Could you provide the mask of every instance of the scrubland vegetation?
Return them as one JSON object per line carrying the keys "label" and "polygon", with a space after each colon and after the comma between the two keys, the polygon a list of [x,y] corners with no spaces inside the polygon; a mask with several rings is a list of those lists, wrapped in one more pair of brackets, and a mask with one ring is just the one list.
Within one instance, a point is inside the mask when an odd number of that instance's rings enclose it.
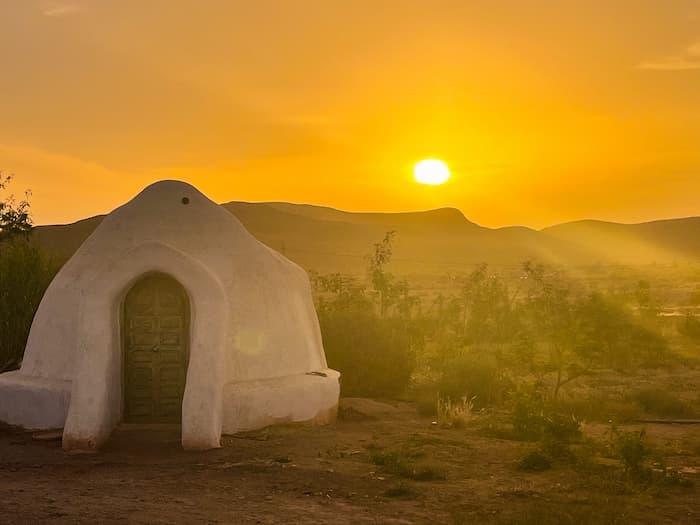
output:
{"label": "scrubland vegetation", "polygon": [[[484,264],[451,275],[433,277],[441,286],[424,287],[425,280],[394,276],[390,270],[395,232],[390,232],[369,250],[366,275],[312,274],[312,285],[329,366],[342,372],[342,396],[382,399],[412,407],[412,415],[397,415],[389,427],[371,422],[372,438],[355,451],[357,444],[346,442],[349,452],[329,452],[327,462],[354,458],[349,470],[371,469],[372,481],[390,479],[377,498],[427,501],[430,484],[442,483],[442,489],[459,494],[468,476],[479,476],[471,450],[478,447],[483,457],[498,456],[480,469],[504,464],[512,476],[574,476],[588,506],[543,510],[539,499],[527,506],[526,499],[545,490],[515,492],[523,501],[494,523],[613,523],[626,517],[620,506],[625,498],[647,498],[694,490],[694,466],[683,469],[678,458],[700,457],[700,445],[680,435],[661,443],[644,428],[654,420],[691,420],[700,418],[700,316],[700,269],[687,269],[675,282],[665,270],[608,269],[571,269],[525,261],[516,268],[493,268]],[[59,265],[32,243],[28,202],[6,199],[0,209],[0,371],[18,367],[35,310]],[[469,523],[484,510],[464,509],[457,499],[446,506],[453,523]],[[354,411],[341,405],[341,424],[352,425]],[[9,180],[2,177],[0,190]]]}
{"label": "scrubland vegetation", "polygon": [[[653,283],[643,280],[607,288],[567,276],[567,270],[525,261],[517,271],[504,275],[484,264],[451,278],[452,290],[431,295],[412,289],[408,280],[395,277],[388,271],[391,260],[393,231],[377,244],[368,260],[367,278],[337,274],[312,276],[321,327],[329,363],[343,372],[343,393],[355,396],[409,397],[416,400],[424,414],[435,413],[439,396],[456,401],[468,398],[477,409],[505,405],[520,397],[538,395],[549,402],[568,403],[566,391],[582,379],[612,371],[622,374],[681,366],[694,366],[700,362],[700,341],[694,333],[700,321],[691,312],[676,321],[658,315],[662,307],[655,298]],[[666,393],[649,389],[638,394],[636,401],[650,413],[673,404]],[[675,413],[691,414],[693,407],[676,403]],[[692,304],[696,291],[687,300]]]}
{"label": "scrubland vegetation", "polygon": [[[517,270],[501,273],[484,264],[449,279],[451,290],[428,294],[389,273],[394,233],[388,233],[369,257],[366,278],[338,275],[314,275],[313,280],[329,366],[341,370],[343,395],[395,398],[413,401],[419,413],[445,428],[476,427],[483,436],[532,444],[516,464],[522,472],[540,472],[563,465],[575,470],[611,474],[600,465],[609,459],[619,466],[614,482],[642,486],[692,486],[692,480],[667,467],[662,454],[650,446],[644,429],[624,430],[625,424],[649,420],[687,420],[700,417],[700,394],[677,387],[673,377],[696,371],[700,362],[696,287],[681,304],[687,313],[679,316],[660,315],[678,305],[663,303],[652,281],[614,274],[607,280],[590,280],[569,274],[567,270],[526,261]],[[440,468],[422,464],[431,459],[421,456],[409,443],[392,450],[371,451],[371,461],[385,470],[407,479],[440,478]],[[608,429],[594,438],[584,430],[591,424]]]}

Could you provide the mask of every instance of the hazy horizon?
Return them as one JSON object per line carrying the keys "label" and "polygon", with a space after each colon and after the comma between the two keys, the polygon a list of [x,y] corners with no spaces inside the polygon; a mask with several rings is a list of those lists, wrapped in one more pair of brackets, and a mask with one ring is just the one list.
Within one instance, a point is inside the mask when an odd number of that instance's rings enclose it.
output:
{"label": "hazy horizon", "polygon": [[[422,213],[446,209],[457,210],[468,221],[480,226],[492,229],[522,227],[540,231],[555,226],[564,224],[588,221],[630,225],[654,222],[690,219],[700,217],[700,214],[671,217],[662,217],[639,221],[614,221],[589,217],[548,224],[536,227],[520,224],[504,224],[496,226],[485,225],[474,220],[463,210],[453,206],[442,206],[434,208],[430,208],[399,210],[377,210],[373,209],[361,210],[352,210],[329,205],[310,202],[300,202],[276,200],[251,200],[225,199],[216,203],[223,206],[232,203],[259,204],[287,204],[301,206],[308,206],[320,208],[325,208],[344,213],[359,214],[365,213],[370,214],[401,214]],[[90,218],[107,215],[117,207],[128,202],[125,201],[112,208],[64,222],[35,222],[35,226],[54,226],[69,225]]]}

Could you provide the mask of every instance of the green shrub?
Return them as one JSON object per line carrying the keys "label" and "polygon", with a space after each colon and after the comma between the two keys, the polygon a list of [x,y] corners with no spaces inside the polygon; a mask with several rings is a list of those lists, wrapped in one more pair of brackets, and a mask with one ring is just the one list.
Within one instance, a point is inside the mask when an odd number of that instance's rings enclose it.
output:
{"label": "green shrub", "polygon": [[547,470],[551,468],[551,461],[546,455],[539,451],[535,450],[528,453],[518,462],[518,469],[521,470],[535,472],[539,472]]}
{"label": "green shrub", "polygon": [[423,417],[433,417],[437,416],[438,393],[435,391],[424,391],[417,392],[415,399],[416,409],[418,414]]}
{"label": "green shrub", "polygon": [[423,462],[415,461],[425,455],[421,452],[408,450],[392,451],[372,450],[370,457],[371,461],[375,464],[382,467],[386,472],[406,478],[418,481],[426,481],[441,480],[446,478],[444,470],[441,466],[423,461]]}
{"label": "green shrub", "polygon": [[562,411],[560,405],[546,402],[543,397],[534,392],[521,392],[516,396],[511,417],[514,438],[527,441],[539,441],[540,452],[551,458],[574,459],[570,447],[571,443],[581,437],[580,422],[571,412]]}
{"label": "green shrub", "polygon": [[627,474],[638,477],[648,471],[644,467],[646,460],[651,456],[651,451],[646,444],[646,434],[645,430],[625,432],[612,427],[611,431],[612,443],[612,450],[615,457],[620,460]]}
{"label": "green shrub", "polygon": [[647,413],[660,416],[677,417],[693,417],[696,411],[687,403],[678,398],[666,390],[655,388],[648,388],[639,391],[631,396]]}
{"label": "green shrub", "polygon": [[371,451],[370,460],[376,465],[383,467],[387,472],[402,475],[410,470],[409,464],[421,455],[405,451],[386,451],[379,449]]}
{"label": "green shrub", "polygon": [[25,236],[17,236],[5,241],[0,242],[0,372],[16,368],[21,364],[23,355],[33,318],[45,291],[58,269],[58,265],[49,259]]}
{"label": "green shrub", "polygon": [[580,422],[573,415],[555,412],[551,412],[545,416],[541,440],[541,449],[552,457],[571,459],[572,455],[570,449],[571,443],[581,437]]}
{"label": "green shrub", "polygon": [[542,436],[546,419],[544,398],[536,394],[524,393],[519,393],[515,398],[511,416],[514,438],[529,441],[534,441],[539,440]]}
{"label": "green shrub", "polygon": [[558,404],[561,410],[573,414],[578,419],[588,421],[596,421],[607,422],[611,420],[620,421],[630,421],[641,417],[642,411],[638,403],[631,398],[620,399],[603,395],[596,395],[589,397],[584,397],[573,400],[560,400]]}
{"label": "green shrub", "polygon": [[462,352],[457,355],[446,360],[442,367],[442,372],[438,384],[438,388],[441,395],[452,399],[460,399],[465,397],[472,400],[475,407],[479,408],[500,403],[505,399],[512,386],[511,380],[498,367],[494,359],[474,352]]}
{"label": "green shrub", "polygon": [[621,304],[613,295],[594,292],[577,303],[575,310],[575,330],[572,335],[575,339],[575,349],[588,365],[596,363],[618,370],[625,370],[632,366],[643,365],[652,366],[657,365],[668,350],[667,343],[658,333],[646,326],[644,322],[634,315],[627,305]]}
{"label": "green shrub", "polygon": [[403,482],[400,482],[399,484],[391,487],[384,492],[384,497],[397,498],[403,498],[408,499],[417,497],[416,491],[411,487]]}
{"label": "green shrub", "polygon": [[341,382],[343,395],[374,397],[392,396],[403,392],[408,385],[415,366],[415,354],[412,349],[410,337],[401,320],[391,318],[385,319],[380,318],[370,309],[362,311],[353,309],[349,310],[319,311],[319,319],[328,366],[341,372],[342,376]]}
{"label": "green shrub", "polygon": [[392,234],[387,234],[383,242],[376,245],[370,280],[374,288],[368,289],[366,284],[353,277],[339,274],[322,275],[312,274],[312,282],[316,299],[318,317],[328,364],[342,373],[341,386],[343,395],[375,397],[392,396],[403,393],[407,387],[416,364],[415,348],[422,340],[419,324],[410,316],[414,301],[404,282],[398,282],[383,269],[390,259]]}

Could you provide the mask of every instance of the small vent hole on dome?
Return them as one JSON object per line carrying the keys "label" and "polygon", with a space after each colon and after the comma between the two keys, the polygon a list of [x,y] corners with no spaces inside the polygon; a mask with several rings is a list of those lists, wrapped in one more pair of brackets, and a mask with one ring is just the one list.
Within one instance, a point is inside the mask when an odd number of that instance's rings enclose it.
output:
{"label": "small vent hole on dome", "polygon": [[183,197],[181,200],[182,204],[185,205],[189,204],[190,200],[188,197]]}

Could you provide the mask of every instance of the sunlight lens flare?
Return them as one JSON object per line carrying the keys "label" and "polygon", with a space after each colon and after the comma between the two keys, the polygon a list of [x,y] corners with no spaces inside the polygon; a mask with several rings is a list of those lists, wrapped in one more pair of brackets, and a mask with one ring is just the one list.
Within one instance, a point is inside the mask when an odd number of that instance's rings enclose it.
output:
{"label": "sunlight lens flare", "polygon": [[450,172],[446,163],[440,160],[434,159],[427,159],[419,162],[414,166],[414,177],[417,182],[421,184],[432,185],[440,185],[445,183],[450,177]]}

